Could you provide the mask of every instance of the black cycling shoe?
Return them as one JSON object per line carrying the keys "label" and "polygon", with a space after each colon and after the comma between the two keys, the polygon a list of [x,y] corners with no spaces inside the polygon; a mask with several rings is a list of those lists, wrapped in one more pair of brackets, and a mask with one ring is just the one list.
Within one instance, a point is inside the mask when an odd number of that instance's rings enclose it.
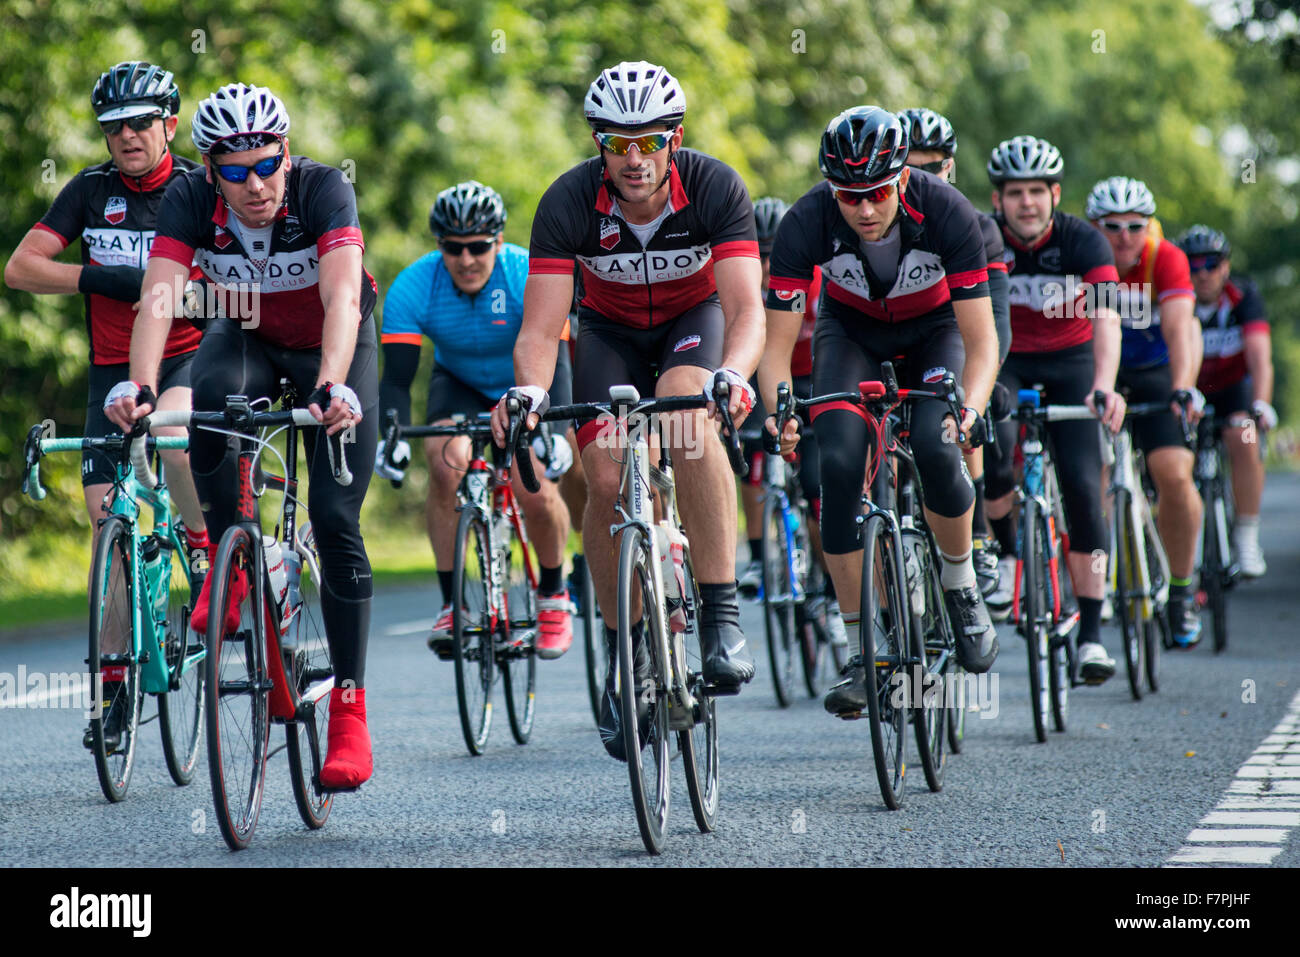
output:
{"label": "black cycling shoe", "polygon": [[[604,692],[601,697],[598,730],[607,753],[621,762],[627,762],[624,736],[621,724],[621,701],[615,689],[617,667],[617,634],[606,629],[606,639],[609,665]],[[633,634],[636,679],[638,686],[644,689],[647,682],[652,683],[651,664],[647,647],[639,626]],[[642,693],[637,695],[637,718],[639,745],[644,748],[649,736],[650,728],[649,711],[653,693]]]}
{"label": "black cycling shoe", "polygon": [[976,586],[944,591],[944,599],[956,639],[957,655],[966,671],[976,674],[987,672],[993,665],[999,650],[996,632],[980,592]]}
{"label": "black cycling shoe", "polygon": [[[114,690],[107,681],[104,686],[104,697],[111,701],[103,720],[104,749],[106,754],[112,754],[120,748],[126,715],[126,694],[120,690]],[[93,727],[87,727],[83,737],[83,746],[90,751],[94,748]]]}
{"label": "black cycling shoe", "polygon": [[829,714],[844,718],[857,718],[868,708],[868,697],[865,681],[866,670],[859,656],[853,656],[841,671],[845,679],[831,686],[824,697],[824,707]]}
{"label": "black cycling shoe", "polygon": [[734,688],[750,681],[755,675],[755,666],[746,646],[746,639],[738,625],[723,621],[709,624],[701,624],[700,635],[704,659],[703,674],[705,684]]}
{"label": "black cycling shoe", "polygon": [[999,553],[995,542],[986,542],[976,539],[973,548],[973,563],[976,573],[978,585],[982,595],[986,600],[993,594],[997,592],[999,585]]}
{"label": "black cycling shoe", "polygon": [[1202,627],[1199,614],[1196,609],[1194,594],[1188,593],[1182,596],[1171,595],[1167,608],[1168,621],[1175,649],[1188,650],[1200,643]]}

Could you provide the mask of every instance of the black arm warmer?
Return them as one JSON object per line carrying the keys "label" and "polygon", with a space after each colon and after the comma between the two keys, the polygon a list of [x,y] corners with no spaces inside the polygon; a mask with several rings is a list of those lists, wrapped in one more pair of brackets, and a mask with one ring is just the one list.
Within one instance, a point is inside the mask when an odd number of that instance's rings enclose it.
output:
{"label": "black arm warmer", "polygon": [[380,399],[380,409],[384,411],[395,407],[398,411],[399,422],[404,425],[410,425],[410,388],[418,368],[420,356],[420,346],[407,343],[387,343],[383,345],[384,365],[383,376],[379,387]]}
{"label": "black arm warmer", "polygon": [[83,266],[78,282],[78,292],[85,294],[95,294],[123,302],[132,303],[139,301],[145,273],[143,269],[129,266],[108,266],[91,264]]}

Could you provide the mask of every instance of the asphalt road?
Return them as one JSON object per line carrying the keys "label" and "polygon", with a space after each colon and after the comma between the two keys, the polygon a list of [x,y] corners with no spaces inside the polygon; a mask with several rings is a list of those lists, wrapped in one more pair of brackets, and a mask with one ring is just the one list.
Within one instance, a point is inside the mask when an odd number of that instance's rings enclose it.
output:
{"label": "asphalt road", "polygon": [[[760,674],[739,698],[720,700],[721,809],[715,834],[698,834],[677,772],[666,854],[648,858],[639,839],[625,768],[603,754],[588,706],[580,646],[558,661],[539,663],[537,721],[531,744],[518,747],[510,737],[500,688],[488,754],[470,758],[458,730],[452,665],[437,661],[423,644],[437,589],[386,591],[375,602],[367,682],[376,774],[358,794],[341,795],[324,830],[306,832],[294,810],[284,755],[273,757],[260,824],[249,851],[228,853],[213,817],[205,759],[189,788],[175,788],[165,769],[155,723],[145,730],[126,802],[109,806],[99,791],[91,758],[79,743],[85,722],[79,709],[0,708],[0,863],[13,866],[576,865],[857,865],[1160,866],[1180,857],[1255,859],[1277,866],[1300,866],[1300,620],[1295,599],[1300,570],[1300,476],[1271,476],[1262,535],[1270,574],[1232,593],[1232,645],[1217,657],[1207,647],[1163,658],[1161,692],[1134,703],[1122,674],[1099,689],[1077,689],[1071,697],[1071,728],[1034,743],[1022,641],[1004,627],[991,707],[969,719],[965,751],[949,759],[944,791],[930,794],[914,759],[902,810],[886,811],[875,784],[867,722],[839,722],[806,696],[786,711],[775,706],[758,608],[746,606],[743,616]],[[82,628],[38,635],[0,635],[0,674],[77,671],[86,653]],[[1222,833],[1259,822],[1269,826],[1247,835]],[[1105,630],[1108,648],[1120,659],[1115,630]]]}

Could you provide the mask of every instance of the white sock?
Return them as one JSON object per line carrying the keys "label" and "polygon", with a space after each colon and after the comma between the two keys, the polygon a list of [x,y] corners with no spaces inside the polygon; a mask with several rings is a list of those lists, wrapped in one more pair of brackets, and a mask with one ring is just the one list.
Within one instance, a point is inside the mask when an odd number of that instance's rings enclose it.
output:
{"label": "white sock", "polygon": [[941,586],[944,591],[948,591],[976,586],[977,581],[973,565],[971,549],[963,555],[956,557],[950,556],[940,551],[941,561]]}
{"label": "white sock", "polygon": [[1247,516],[1239,514],[1236,518],[1235,532],[1237,539],[1257,543],[1260,520],[1259,515]]}
{"label": "white sock", "polygon": [[860,646],[860,613],[842,613],[841,615],[848,641],[848,647],[850,650],[850,654],[856,654]]}

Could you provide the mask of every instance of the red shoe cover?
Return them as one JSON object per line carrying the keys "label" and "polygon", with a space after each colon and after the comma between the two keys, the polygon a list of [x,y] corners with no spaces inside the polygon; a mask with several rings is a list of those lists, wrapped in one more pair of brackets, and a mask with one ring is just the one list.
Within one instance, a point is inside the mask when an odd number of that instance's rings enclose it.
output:
{"label": "red shoe cover", "polygon": [[[225,634],[233,634],[238,628],[241,620],[239,607],[247,596],[249,589],[246,575],[240,570],[236,570],[232,588],[232,602],[228,605],[225,626]],[[206,633],[209,614],[210,595],[213,578],[209,573],[205,578],[201,591],[190,617],[190,627],[200,634]],[[209,568],[215,565],[215,547],[209,545]]]}
{"label": "red shoe cover", "polygon": [[[373,772],[371,742],[366,721],[365,689],[335,689],[331,690],[327,756],[320,775],[322,787],[329,789],[353,789],[370,778]],[[344,702],[345,695],[355,699],[349,703]]]}

